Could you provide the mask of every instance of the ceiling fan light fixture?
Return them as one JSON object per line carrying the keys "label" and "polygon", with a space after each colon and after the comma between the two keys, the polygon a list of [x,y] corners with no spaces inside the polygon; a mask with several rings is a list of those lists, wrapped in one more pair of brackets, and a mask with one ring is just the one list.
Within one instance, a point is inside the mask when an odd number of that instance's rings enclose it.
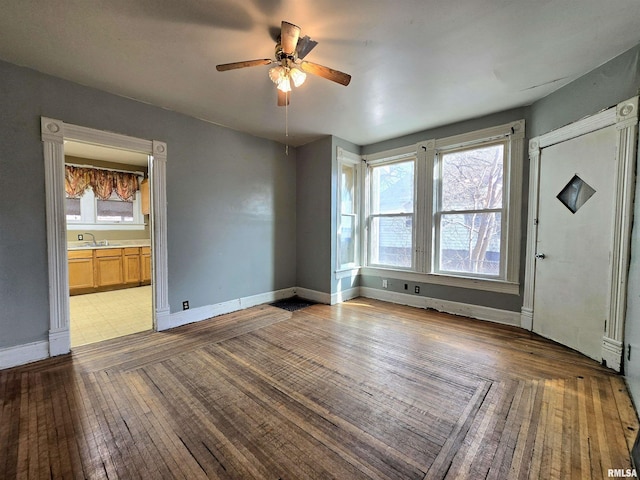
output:
{"label": "ceiling fan light fixture", "polygon": [[291,90],[291,84],[290,80],[288,76],[284,76],[282,80],[277,84],[277,88],[283,92],[290,92]]}
{"label": "ceiling fan light fixture", "polygon": [[293,83],[295,87],[299,87],[305,82],[306,78],[306,73],[296,67],[292,67],[289,73],[289,76],[293,82]]}
{"label": "ceiling fan light fixture", "polygon": [[286,77],[286,73],[285,68],[279,65],[275,67],[274,67],[269,70],[269,78],[277,85]]}

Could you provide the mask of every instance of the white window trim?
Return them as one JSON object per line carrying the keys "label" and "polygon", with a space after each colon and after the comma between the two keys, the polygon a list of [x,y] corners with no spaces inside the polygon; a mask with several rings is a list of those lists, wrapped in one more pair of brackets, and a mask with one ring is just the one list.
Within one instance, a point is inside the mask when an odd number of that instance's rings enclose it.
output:
{"label": "white window trim", "polygon": [[[349,277],[358,272],[361,266],[362,243],[361,239],[362,235],[362,192],[363,176],[362,157],[337,146],[337,177],[338,179],[336,191],[336,233],[335,237],[336,259],[336,267],[335,274],[337,279]],[[355,192],[356,220],[354,228],[355,237],[355,262],[352,264],[344,265],[340,264],[340,228],[342,211],[341,178],[341,173],[343,165],[353,166],[355,171]]]}
{"label": "white window trim", "polygon": [[96,198],[92,188],[88,188],[80,198],[81,204],[81,220],[77,221],[67,220],[67,230],[71,231],[100,230],[144,230],[146,227],[142,212],[140,191],[137,192],[133,201],[133,222],[109,222],[97,220],[96,205]]}
{"label": "white window trim", "polygon": [[[417,194],[417,182],[418,164],[416,152],[414,146],[410,147],[404,147],[397,149],[370,156],[365,156],[367,168],[364,180],[366,186],[365,191],[366,203],[363,209],[366,216],[363,220],[363,225],[364,231],[362,235],[364,244],[364,253],[362,258],[365,259],[365,266],[375,268],[412,272],[416,270],[417,256],[416,251],[417,237],[416,233],[417,227],[417,205],[419,201]],[[411,267],[402,267],[371,263],[370,257],[369,240],[369,236],[371,224],[370,204],[371,200],[371,187],[370,180],[371,168],[382,165],[402,162],[411,160],[414,160],[414,204],[412,213],[375,214],[376,217],[406,216],[411,215],[412,221],[412,242],[414,249],[412,256],[412,263]]]}
{"label": "white window trim", "polygon": [[[438,266],[440,262],[440,254],[439,250],[440,242],[439,237],[441,233],[440,222],[443,215],[479,212],[486,212],[501,213],[502,217],[509,211],[508,201],[504,194],[508,189],[508,180],[506,174],[508,170],[510,141],[504,137],[499,139],[470,145],[464,147],[444,148],[436,152],[435,160],[438,173],[438,177],[434,184],[434,204],[433,213],[434,217],[433,222],[434,237],[432,273],[439,275],[452,275],[456,276],[460,274],[449,270],[441,270]],[[442,180],[442,156],[452,152],[467,151],[476,148],[496,145],[503,145],[503,192],[502,207],[498,208],[472,209],[466,211],[462,210],[455,210],[447,211],[442,209],[442,193],[443,185]],[[464,272],[463,275],[474,278],[501,280],[505,278],[506,256],[506,252],[503,246],[508,242],[506,229],[501,229],[500,270],[497,275],[490,275],[479,273]]]}
{"label": "white window trim", "polygon": [[[370,155],[363,156],[368,166],[395,161],[413,156],[417,157],[415,176],[416,192],[414,214],[414,240],[415,250],[414,267],[412,271],[366,264],[361,270],[362,275],[382,276],[402,280],[427,283],[518,295],[520,290],[519,279],[522,193],[523,156],[525,129],[525,120],[519,120],[506,124],[448,137],[429,140],[412,145]],[[501,248],[504,252],[504,276],[500,278],[434,273],[432,268],[433,250],[433,203],[434,167],[437,154],[442,151],[473,146],[504,139],[508,139],[507,146],[508,152],[504,175],[503,202],[509,212],[505,221],[504,242]],[[367,203],[369,194],[369,182],[367,169],[365,200],[363,227],[368,223],[369,208]],[[364,227],[363,236],[363,245],[368,245],[367,231]],[[368,259],[368,252],[364,251],[362,259]]]}

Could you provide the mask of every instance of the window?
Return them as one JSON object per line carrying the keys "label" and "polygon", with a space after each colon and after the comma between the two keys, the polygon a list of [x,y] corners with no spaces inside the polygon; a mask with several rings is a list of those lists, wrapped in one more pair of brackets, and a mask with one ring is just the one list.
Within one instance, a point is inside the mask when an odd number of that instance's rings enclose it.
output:
{"label": "window", "polygon": [[145,229],[144,218],[141,208],[140,192],[137,192],[133,201],[122,201],[114,191],[107,200],[97,199],[91,187],[87,188],[80,198],[72,198],[66,195],[65,210],[68,230],[105,229],[115,230],[122,229]]}
{"label": "window", "polygon": [[338,148],[338,195],[337,199],[338,209],[337,242],[337,270],[341,271],[358,267],[360,263],[359,233],[360,227],[360,180],[361,172],[360,167],[361,157]]}
{"label": "window", "polygon": [[375,269],[385,269],[384,275],[392,278],[518,294],[523,143],[524,139],[524,120],[508,124],[446,138],[431,140],[415,145],[364,157],[367,163],[366,177],[367,197],[365,230],[366,262],[363,274],[382,275]]}
{"label": "window", "polygon": [[133,223],[134,219],[134,203],[121,200],[114,191],[107,200],[96,199],[96,218],[97,222],[124,223]]}
{"label": "window", "polygon": [[505,143],[501,142],[472,148],[440,153],[437,158],[438,177],[441,179],[435,211],[436,271],[498,276],[501,272],[501,244],[503,197],[504,165]]}
{"label": "window", "polygon": [[370,167],[370,204],[369,227],[369,264],[405,268],[411,268],[413,263],[413,222],[414,200],[414,168],[415,160],[407,160]]}

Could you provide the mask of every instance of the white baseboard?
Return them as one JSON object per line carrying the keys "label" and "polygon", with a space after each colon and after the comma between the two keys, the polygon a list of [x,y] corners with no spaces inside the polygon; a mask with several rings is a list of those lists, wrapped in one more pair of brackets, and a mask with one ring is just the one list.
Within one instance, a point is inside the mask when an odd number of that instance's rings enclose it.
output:
{"label": "white baseboard", "polygon": [[70,352],[71,348],[69,327],[68,327],[62,329],[49,331],[49,354],[51,357],[66,354]]}
{"label": "white baseboard", "polygon": [[161,331],[187,324],[204,320],[221,315],[241,310],[262,304],[276,301],[282,299],[291,297],[295,295],[295,288],[281,289],[283,290],[274,291],[236,299],[220,303],[177,312],[169,315],[157,318],[157,330]]}
{"label": "white baseboard", "polygon": [[[355,287],[332,294],[304,288],[291,287],[286,289],[268,292],[174,313],[170,313],[168,309],[156,312],[157,331],[161,331],[196,322],[259,305],[295,296],[325,304],[334,305],[360,296],[422,308],[430,308],[443,312],[515,326],[521,326],[521,313],[473,305],[365,287]],[[62,353],[67,346],[60,344],[56,351],[50,353],[49,342],[42,341],[0,349],[0,369],[8,368],[47,358],[51,355]]]}
{"label": "white baseboard", "polygon": [[430,308],[442,312],[469,317],[471,318],[520,327],[520,313],[480,306],[408,294],[393,292],[367,287],[360,287],[360,295],[366,297],[394,303],[412,306],[422,308]]}
{"label": "white baseboard", "polygon": [[331,295],[331,300],[330,304],[333,305],[341,303],[352,299],[357,297],[361,295],[361,287],[356,287],[337,292]]}
{"label": "white baseboard", "polygon": [[8,368],[29,363],[36,361],[45,359],[49,357],[49,341],[39,341],[31,343],[10,347],[0,349],[0,369]]}
{"label": "white baseboard", "polygon": [[302,298],[320,303],[327,304],[331,304],[332,299],[332,295],[328,293],[318,291],[299,287],[295,289],[295,294]]}

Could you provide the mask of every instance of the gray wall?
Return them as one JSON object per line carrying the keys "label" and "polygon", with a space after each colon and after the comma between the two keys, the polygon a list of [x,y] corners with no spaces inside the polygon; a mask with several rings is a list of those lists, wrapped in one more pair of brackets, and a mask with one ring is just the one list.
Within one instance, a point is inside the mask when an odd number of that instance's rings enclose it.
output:
{"label": "gray wall", "polygon": [[[520,295],[487,292],[478,290],[450,287],[420,282],[407,282],[398,280],[388,279],[388,287],[384,290],[399,293],[408,293],[413,294],[415,285],[420,286],[420,293],[415,295],[463,303],[472,304],[509,311],[520,311],[522,304],[522,299]],[[429,139],[446,137],[469,132],[480,129],[508,123],[516,120],[525,119],[527,130],[529,121],[529,108],[518,108],[462,122],[420,132],[402,137],[362,147],[362,155],[371,154],[413,144]],[[525,146],[522,161],[524,165],[522,218],[526,218],[527,206],[528,164],[527,149]],[[360,281],[362,286],[381,289],[383,277],[375,276],[363,276]],[[526,221],[524,221],[521,242],[522,248],[520,276],[521,284],[524,279],[524,254],[526,241],[525,237]],[[408,290],[403,289],[406,282],[409,286]]]}
{"label": "gray wall", "polygon": [[181,310],[181,300],[189,300],[192,308],[296,285],[296,152],[292,148],[287,156],[283,145],[230,130],[159,108],[102,92],[6,63],[0,63],[0,348],[47,339],[49,324],[44,165],[40,129],[40,115],[61,119],[66,122],[141,138],[165,141],[168,146],[167,181],[169,296],[171,313]]}
{"label": "gray wall", "polygon": [[298,148],[297,155],[297,194],[296,198],[297,216],[296,236],[297,240],[297,254],[296,278],[298,286],[304,288],[326,293],[331,293],[332,251],[332,221],[332,201],[331,197],[332,187],[332,152],[333,144],[332,137],[329,136]]}
{"label": "gray wall", "polygon": [[[531,108],[532,126],[530,131],[534,137],[619,103],[638,94],[640,83],[640,44],[534,104]],[[631,243],[631,265],[629,273],[627,313],[626,318],[624,370],[629,387],[636,406],[640,406],[640,247],[640,183],[636,183],[635,219]],[[631,361],[627,359],[628,345],[632,345]]]}
{"label": "gray wall", "polygon": [[[631,260],[629,275],[625,338],[624,373],[637,410],[640,408],[640,182],[637,182],[635,196],[636,201],[634,214],[635,218],[632,235]],[[630,359],[627,355],[631,347]]]}
{"label": "gray wall", "polygon": [[640,44],[553,93],[531,105],[531,122],[528,136],[533,137],[540,135],[607,108],[638,94],[640,74]]}

